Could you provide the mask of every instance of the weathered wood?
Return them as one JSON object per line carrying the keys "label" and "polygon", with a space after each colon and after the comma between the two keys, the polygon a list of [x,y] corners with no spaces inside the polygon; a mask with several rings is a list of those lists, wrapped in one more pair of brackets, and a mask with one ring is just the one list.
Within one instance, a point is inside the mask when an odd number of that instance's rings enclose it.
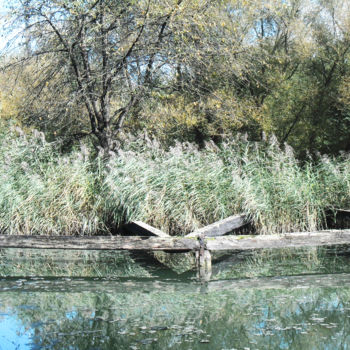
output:
{"label": "weathered wood", "polygon": [[205,239],[204,241],[205,236],[201,235],[199,237],[198,235],[198,240],[200,247],[199,246],[199,251],[196,252],[196,256],[198,272],[198,277],[202,280],[209,281],[212,273],[211,253],[207,249]]}
{"label": "weathered wood", "polygon": [[177,237],[167,237],[163,238],[159,237],[108,236],[94,236],[84,237],[64,236],[26,236],[4,235],[0,235],[0,248],[24,248],[47,249],[62,249],[85,250],[141,250],[146,251],[151,250],[188,251],[199,249],[199,244],[196,239]]}
{"label": "weathered wood", "polygon": [[305,247],[331,245],[350,244],[350,230],[329,230],[325,231],[310,232],[294,233],[289,233],[277,235],[244,236],[230,236],[211,238],[207,238],[206,241],[207,249],[211,251],[224,250],[247,250],[251,249],[274,248]]}
{"label": "weathered wood", "polygon": [[126,230],[136,235],[143,236],[151,236],[164,237],[168,237],[170,236],[166,233],[141,221],[134,221],[129,223],[124,226]]}
{"label": "weathered wood", "polygon": [[[198,250],[200,249],[200,243],[196,238],[176,237],[150,237],[116,236],[85,236],[81,237],[73,236],[28,236],[0,235],[0,248],[25,248],[48,249],[99,250],[140,250],[147,251],[152,250],[157,251],[161,250],[179,252]],[[270,248],[307,247],[314,246],[331,245],[350,244],[350,230],[329,230],[325,231],[298,233],[292,233],[276,235],[244,236],[204,237],[205,245],[205,250],[213,251],[228,250],[240,250]]]}
{"label": "weathered wood", "polygon": [[185,236],[186,237],[197,237],[203,235],[209,237],[215,237],[224,235],[229,233],[235,229],[239,228],[247,224],[247,219],[245,214],[241,214],[239,215],[231,216],[225,219],[219,221],[207,226],[201,228]]}

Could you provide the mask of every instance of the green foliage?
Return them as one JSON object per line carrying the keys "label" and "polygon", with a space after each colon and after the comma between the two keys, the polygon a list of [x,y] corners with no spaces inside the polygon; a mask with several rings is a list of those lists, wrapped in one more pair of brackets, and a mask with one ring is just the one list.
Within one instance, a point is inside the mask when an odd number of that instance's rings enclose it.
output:
{"label": "green foliage", "polygon": [[145,130],[164,143],[172,146],[176,140],[194,142],[202,147],[206,141],[220,142],[232,133],[248,133],[250,139],[261,140],[263,132],[268,135],[275,134],[280,143],[289,142],[300,157],[305,158],[308,151],[336,154],[341,150],[350,150],[349,86],[350,72],[350,11],[346,0],[329,0],[246,1],[236,0],[187,2],[178,0],[154,1],[149,7],[147,1],[60,1],[29,0],[11,5],[13,21],[5,26],[12,29],[24,28],[22,40],[15,40],[12,44],[22,47],[7,51],[2,66],[12,68],[1,80],[1,117],[18,119],[25,125],[44,131],[48,139],[65,138],[69,146],[87,136],[106,150],[115,149],[122,127],[133,134]]}
{"label": "green foliage", "polygon": [[246,141],[244,137],[233,138],[217,146],[213,143],[207,143],[201,151],[192,143],[179,143],[166,150],[156,141],[144,136],[134,137],[128,136],[122,141],[118,154],[110,153],[108,160],[103,160],[103,151],[97,157],[91,156],[87,147],[83,145],[68,154],[62,154],[57,151],[59,144],[47,142],[42,133],[35,131],[32,136],[25,136],[21,130],[8,132],[4,127],[0,140],[0,164],[2,169],[0,185],[0,228],[8,234],[94,234],[112,232],[122,223],[132,220],[142,220],[173,234],[185,234],[195,229],[231,215],[243,212],[249,214],[259,232],[263,234],[278,232],[301,231],[310,231],[326,227],[326,212],[333,208],[346,208],[350,206],[350,161],[348,156],[333,158],[320,157],[317,163],[307,162],[301,167],[290,146],[280,147],[273,137],[268,142],[254,143]]}

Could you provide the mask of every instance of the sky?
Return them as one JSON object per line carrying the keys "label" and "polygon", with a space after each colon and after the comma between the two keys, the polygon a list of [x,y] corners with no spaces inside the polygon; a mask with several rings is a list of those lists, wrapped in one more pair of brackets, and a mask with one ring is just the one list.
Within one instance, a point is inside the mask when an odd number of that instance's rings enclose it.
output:
{"label": "sky", "polygon": [[3,17],[6,12],[5,6],[5,2],[4,0],[0,0],[0,49],[1,51],[6,43],[6,39],[4,36],[3,28],[4,26],[3,21]]}
{"label": "sky", "polygon": [[8,5],[12,5],[12,6],[17,3],[18,3],[18,0],[0,0],[0,58],[4,51],[5,47],[8,42],[12,39],[15,39],[15,40],[12,41],[12,51],[21,39],[19,38],[16,39],[16,37],[20,31],[20,29],[12,31],[11,35],[5,31],[7,31],[8,22],[6,25],[5,15],[6,16],[8,9]]}
{"label": "sky", "polygon": [[8,39],[4,30],[5,25],[4,24],[4,17],[6,14],[6,3],[13,1],[15,0],[0,0],[0,50],[2,50],[6,44],[6,43]]}

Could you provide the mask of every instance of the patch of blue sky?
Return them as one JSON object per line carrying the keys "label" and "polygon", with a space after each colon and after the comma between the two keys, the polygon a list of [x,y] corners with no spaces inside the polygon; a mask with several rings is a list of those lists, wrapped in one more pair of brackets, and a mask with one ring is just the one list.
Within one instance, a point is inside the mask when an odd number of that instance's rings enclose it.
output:
{"label": "patch of blue sky", "polygon": [[0,54],[3,53],[5,49],[8,50],[8,44],[12,41],[11,47],[16,47],[22,41],[22,37],[20,34],[23,29],[19,27],[14,29],[9,23],[9,15],[8,17],[10,7],[13,8],[16,6],[17,0],[0,0]]}
{"label": "patch of blue sky", "polygon": [[8,40],[6,33],[4,29],[6,27],[5,22],[5,18],[7,11],[7,1],[3,0],[0,0],[0,50],[3,50],[5,47]]}
{"label": "patch of blue sky", "polygon": [[6,315],[0,319],[0,350],[23,350],[32,349],[32,338],[34,334],[33,329],[26,329],[20,320],[14,315]]}

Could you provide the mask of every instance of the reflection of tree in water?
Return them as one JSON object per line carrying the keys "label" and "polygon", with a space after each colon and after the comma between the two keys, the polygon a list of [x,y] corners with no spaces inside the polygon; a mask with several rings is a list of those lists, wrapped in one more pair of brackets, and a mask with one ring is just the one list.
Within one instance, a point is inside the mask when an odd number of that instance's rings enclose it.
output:
{"label": "reflection of tree in water", "polygon": [[50,250],[26,249],[11,249],[0,249],[0,276],[42,276],[99,277],[103,276],[112,278],[119,277],[150,277],[150,272],[146,269],[142,259],[138,262],[131,253],[126,251],[85,251],[63,250],[56,249]]}
{"label": "reflection of tree in water", "polygon": [[214,278],[219,280],[224,279],[243,278],[261,276],[280,276],[305,274],[328,273],[350,273],[350,247],[346,245],[341,246],[310,248],[302,248],[268,249],[252,251],[246,251],[230,253],[224,259],[213,266]]}
{"label": "reflection of tree in water", "polygon": [[[64,293],[51,292],[9,293],[2,293],[3,306],[13,309],[26,327],[33,327],[35,331],[34,343],[41,348],[62,349],[128,349],[132,346],[148,349],[226,349],[247,347],[263,349],[311,349],[322,348],[339,349],[348,344],[347,331],[350,327],[347,308],[350,307],[350,290],[345,288],[271,289],[229,289],[212,291],[204,286],[193,284],[193,288],[188,286],[182,291],[170,286],[153,284],[153,288],[142,288],[142,283],[130,289],[125,281],[125,292],[104,292],[102,288],[100,292]],[[208,344],[199,341],[211,340]],[[31,307],[23,308],[24,304]]]}

